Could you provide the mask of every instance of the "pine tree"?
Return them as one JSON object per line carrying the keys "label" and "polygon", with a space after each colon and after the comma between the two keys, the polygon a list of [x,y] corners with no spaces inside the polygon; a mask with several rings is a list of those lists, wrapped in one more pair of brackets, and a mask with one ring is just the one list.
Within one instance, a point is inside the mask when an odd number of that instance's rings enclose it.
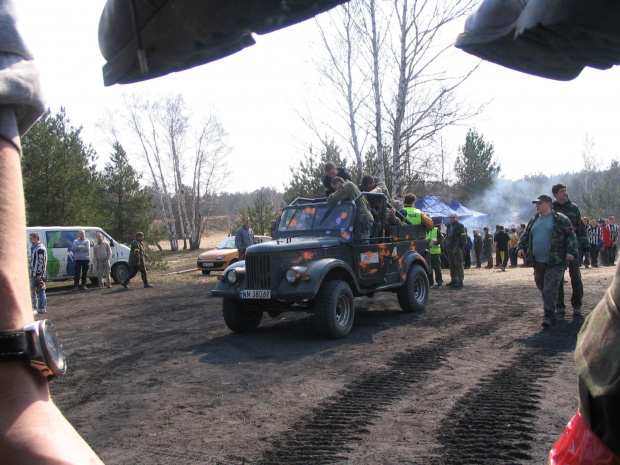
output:
{"label": "pine tree", "polygon": [[345,168],[348,172],[346,161],[341,155],[341,149],[332,139],[324,142],[324,150],[320,153],[316,153],[311,147],[308,153],[297,167],[291,167],[291,182],[285,188],[284,199],[287,204],[291,202],[297,197],[314,198],[324,197],[325,195],[323,184],[324,170],[324,163],[330,161],[336,164],[336,166]]}
{"label": "pine tree", "polygon": [[[114,142],[113,147],[114,151],[111,155],[110,161],[105,165],[101,180],[105,193],[105,200],[104,209],[109,213],[110,223],[108,227],[110,233],[119,240],[125,242],[131,242],[137,230],[138,231],[148,232],[154,219],[153,196],[147,189],[140,186],[141,175],[137,173],[129,163],[126,152],[120,143]],[[153,238],[147,235],[152,240]]]}
{"label": "pine tree", "polygon": [[98,225],[102,219],[100,210],[96,207],[97,199],[101,192],[101,188],[97,181],[95,166],[96,154],[90,146],[86,147],[80,136],[81,128],[71,127],[63,107],[53,118],[49,109],[22,139],[23,151],[22,161],[27,220],[29,225]]}
{"label": "pine tree", "polygon": [[456,160],[455,168],[455,172],[457,179],[456,187],[462,202],[467,203],[476,197],[481,195],[493,185],[495,178],[501,169],[500,165],[493,161],[494,149],[493,144],[485,142],[482,136],[478,134],[476,130],[472,129],[467,132],[465,145],[459,148],[460,153]]}

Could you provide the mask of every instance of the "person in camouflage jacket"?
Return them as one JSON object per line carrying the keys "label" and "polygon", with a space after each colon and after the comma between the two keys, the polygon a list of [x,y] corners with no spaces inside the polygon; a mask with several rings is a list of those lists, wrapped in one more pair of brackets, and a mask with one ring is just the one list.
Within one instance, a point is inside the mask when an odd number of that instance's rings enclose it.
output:
{"label": "person in camouflage jacket", "polygon": [[152,288],[153,284],[149,284],[145,263],[145,258],[148,258],[145,252],[143,241],[145,235],[141,232],[137,232],[136,237],[131,244],[129,258],[129,272],[127,278],[120,284],[126,289],[128,289],[128,285],[131,279],[136,276],[139,271],[145,288]]}
{"label": "person in camouflage jacket", "polygon": [[552,200],[550,196],[542,194],[532,202],[536,204],[538,213],[531,219],[520,239],[517,248],[518,257],[528,257],[527,262],[533,265],[535,282],[542,294],[544,310],[542,326],[547,329],[555,322],[557,299],[560,281],[563,277],[566,264],[577,258],[578,254],[577,242],[573,227],[568,217],[551,209]]}
{"label": "person in camouflage jacket", "polygon": [[[337,205],[341,202],[348,201],[354,201],[361,193],[358,187],[353,183],[345,180],[338,176],[332,177],[331,185],[335,192],[329,195],[326,202],[330,205]],[[361,239],[369,239],[373,223],[373,217],[370,211],[369,205],[366,198],[364,196],[355,202],[356,206],[356,210],[354,222],[354,227],[359,229]],[[362,215],[365,215],[365,221],[362,221]]]}
{"label": "person in camouflage jacket", "polygon": [[492,250],[494,241],[493,236],[489,231],[489,228],[485,226],[483,229],[484,233],[483,240],[483,252],[485,256],[487,261],[487,266],[484,268],[493,268],[493,261]]}
{"label": "person in camouflage jacket", "polygon": [[[585,252],[589,251],[590,243],[587,233],[586,227],[582,220],[580,211],[576,204],[572,203],[568,197],[566,184],[559,182],[552,186],[552,192],[555,198],[552,204],[553,210],[568,217],[575,231],[578,243],[578,247],[581,251]],[[579,315],[581,312],[582,301],[584,292],[580,268],[580,260],[578,259],[569,263],[568,267],[572,290],[571,303],[574,315]],[[559,289],[557,307],[558,313],[564,314],[566,306],[564,300],[564,279],[561,279]]]}

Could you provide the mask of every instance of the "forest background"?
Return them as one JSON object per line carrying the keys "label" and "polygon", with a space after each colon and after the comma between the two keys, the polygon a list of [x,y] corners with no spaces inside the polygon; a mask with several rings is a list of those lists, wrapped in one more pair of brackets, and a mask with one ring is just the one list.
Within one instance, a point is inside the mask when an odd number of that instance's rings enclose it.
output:
{"label": "forest background", "polygon": [[[603,167],[597,158],[595,141],[586,136],[583,142],[581,166],[565,165],[557,159],[557,173],[539,173],[533,165],[530,174],[514,182],[502,178],[501,154],[496,154],[491,135],[481,135],[472,127],[455,154],[446,148],[446,134],[451,128],[464,125],[485,111],[486,104],[472,106],[460,89],[478,68],[455,69],[447,58],[453,51],[453,36],[442,34],[449,25],[464,18],[476,2],[464,0],[435,2],[358,0],[332,11],[317,25],[323,48],[313,60],[322,77],[322,110],[298,109],[298,114],[314,137],[304,142],[308,149],[300,162],[290,167],[290,177],[282,180],[282,190],[268,186],[249,192],[225,192],[232,175],[227,162],[234,156],[226,132],[214,109],[206,108],[203,115],[191,111],[182,94],[157,96],[134,93],[124,95],[124,106],[103,112],[98,127],[109,143],[108,162],[98,167],[99,155],[81,135],[82,128],[73,126],[62,107],[55,115],[48,111],[24,138],[24,179],[29,225],[98,225],[123,242],[129,242],[136,230],[144,230],[152,241],[167,239],[172,250],[183,248],[198,249],[205,228],[216,225],[224,231],[234,231],[244,214],[250,215],[255,233],[269,233],[270,222],[280,208],[297,196],[322,197],[323,163],[328,160],[345,167],[358,183],[364,173],[384,179],[392,194],[412,192],[419,196],[436,195],[448,203],[455,196],[468,207],[489,214],[489,223],[510,225],[528,220],[535,211],[530,201],[541,193],[550,193],[551,184],[559,180],[568,184],[571,199],[580,206],[583,215],[595,218],[616,214],[620,200],[620,167],[617,159]],[[259,154],[246,165],[262,163]],[[273,179],[265,179],[265,185],[273,186]]]}

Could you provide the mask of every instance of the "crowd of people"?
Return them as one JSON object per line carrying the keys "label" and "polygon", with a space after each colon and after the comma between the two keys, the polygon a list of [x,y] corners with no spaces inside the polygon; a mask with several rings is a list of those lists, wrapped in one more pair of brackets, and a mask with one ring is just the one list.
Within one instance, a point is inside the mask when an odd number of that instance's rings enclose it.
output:
{"label": "crowd of people", "polygon": [[[541,326],[548,328],[553,325],[558,316],[566,313],[564,294],[564,274],[568,269],[572,290],[570,302],[574,316],[581,316],[583,289],[580,267],[614,266],[617,253],[618,231],[614,216],[592,220],[581,216],[580,210],[569,198],[566,184],[560,182],[553,185],[551,191],[553,198],[544,193],[532,201],[536,206],[537,212],[528,224],[522,223],[506,226],[498,223],[492,234],[488,226],[473,230],[471,237],[455,211],[450,213],[446,224],[435,225],[430,217],[415,206],[416,196],[412,193],[391,197],[385,183],[377,177],[365,174],[359,187],[354,184],[345,169],[329,161],[325,166],[324,185],[328,203],[334,204],[346,200],[355,200],[363,192],[384,194],[396,208],[388,211],[388,224],[400,224],[401,219],[411,224],[423,224],[427,232],[431,262],[430,284],[437,286],[443,286],[442,266],[450,269],[450,281],[445,285],[453,289],[463,289],[464,269],[472,268],[472,257],[476,268],[481,268],[486,261],[486,269],[498,268],[503,272],[509,267],[517,267],[519,258],[523,259],[522,266],[530,266],[534,268],[535,281],[543,296],[544,317]],[[361,229],[361,238],[368,238],[382,206],[382,196],[368,196],[357,200],[356,227]]]}

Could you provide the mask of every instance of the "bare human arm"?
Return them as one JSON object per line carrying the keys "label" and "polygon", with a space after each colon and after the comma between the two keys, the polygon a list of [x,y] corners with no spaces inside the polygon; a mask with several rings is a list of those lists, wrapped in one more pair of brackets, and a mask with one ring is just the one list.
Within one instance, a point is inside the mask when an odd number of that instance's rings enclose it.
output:
{"label": "bare human arm", "polygon": [[[2,362],[0,368],[0,464],[98,464],[102,462],[61,413],[51,399],[47,381],[23,362]],[[19,152],[13,144],[0,137],[0,226],[0,235],[6,244],[0,250],[0,330],[22,328],[33,321],[29,292],[27,263],[24,258],[25,210]]]}

